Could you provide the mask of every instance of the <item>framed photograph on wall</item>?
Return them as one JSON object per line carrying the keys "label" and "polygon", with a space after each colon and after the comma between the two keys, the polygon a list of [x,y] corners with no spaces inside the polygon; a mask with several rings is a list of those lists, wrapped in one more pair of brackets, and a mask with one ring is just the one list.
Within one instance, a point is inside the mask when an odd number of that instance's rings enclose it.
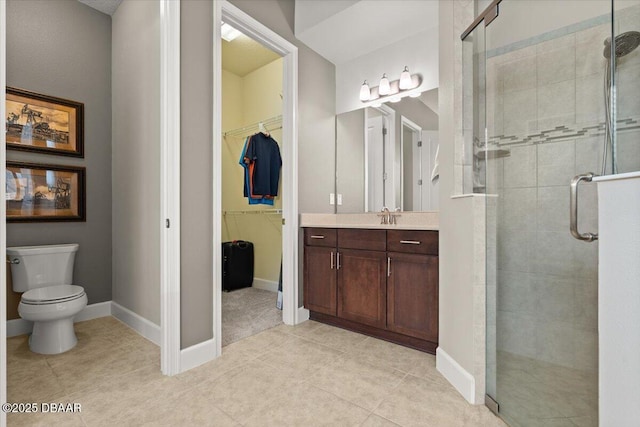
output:
{"label": "framed photograph on wall", "polygon": [[7,87],[6,96],[6,149],[22,150],[68,156],[83,157],[84,109],[84,104],[77,102],[39,94],[19,89]]}
{"label": "framed photograph on wall", "polygon": [[59,221],[86,221],[86,203],[85,199],[86,183],[85,167],[61,166],[15,162],[6,162],[6,214],[7,222],[36,222]]}

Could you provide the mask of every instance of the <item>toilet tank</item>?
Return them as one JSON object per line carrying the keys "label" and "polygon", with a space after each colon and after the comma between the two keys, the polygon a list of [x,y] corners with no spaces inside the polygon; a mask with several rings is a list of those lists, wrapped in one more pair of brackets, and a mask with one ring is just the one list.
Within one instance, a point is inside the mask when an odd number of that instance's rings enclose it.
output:
{"label": "toilet tank", "polygon": [[58,285],[72,284],[74,260],[79,244],[61,244],[59,245],[27,246],[17,247],[7,247],[7,258],[10,263],[12,276],[12,289],[17,292],[25,292],[32,289]]}

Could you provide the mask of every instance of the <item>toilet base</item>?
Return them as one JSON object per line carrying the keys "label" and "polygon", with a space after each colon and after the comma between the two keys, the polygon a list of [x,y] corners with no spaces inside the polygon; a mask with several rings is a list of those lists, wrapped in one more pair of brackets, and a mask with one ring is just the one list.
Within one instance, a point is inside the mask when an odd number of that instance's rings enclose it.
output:
{"label": "toilet base", "polygon": [[41,354],[59,354],[70,350],[76,346],[77,342],[77,338],[74,329],[73,317],[60,319],[51,321],[34,321],[33,331],[29,339],[29,346],[31,351]]}

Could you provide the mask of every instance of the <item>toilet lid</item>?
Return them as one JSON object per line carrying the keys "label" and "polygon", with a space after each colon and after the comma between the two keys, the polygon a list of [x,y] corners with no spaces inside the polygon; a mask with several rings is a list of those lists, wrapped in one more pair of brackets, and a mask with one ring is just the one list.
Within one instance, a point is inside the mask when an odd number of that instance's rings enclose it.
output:
{"label": "toilet lid", "polygon": [[58,303],[74,299],[81,297],[84,293],[83,287],[74,285],[59,285],[29,290],[23,294],[21,299],[23,303],[32,304],[54,303]]}

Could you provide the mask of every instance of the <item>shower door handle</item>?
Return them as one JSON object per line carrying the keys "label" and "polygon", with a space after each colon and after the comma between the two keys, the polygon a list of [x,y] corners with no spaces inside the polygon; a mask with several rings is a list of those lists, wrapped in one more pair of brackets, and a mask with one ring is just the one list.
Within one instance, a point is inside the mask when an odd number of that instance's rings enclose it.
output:
{"label": "shower door handle", "polygon": [[585,233],[580,233],[578,230],[578,186],[581,181],[591,182],[596,175],[590,171],[589,173],[578,175],[571,180],[570,189],[570,229],[572,236],[579,240],[590,242],[598,239],[598,234],[589,232]]}

